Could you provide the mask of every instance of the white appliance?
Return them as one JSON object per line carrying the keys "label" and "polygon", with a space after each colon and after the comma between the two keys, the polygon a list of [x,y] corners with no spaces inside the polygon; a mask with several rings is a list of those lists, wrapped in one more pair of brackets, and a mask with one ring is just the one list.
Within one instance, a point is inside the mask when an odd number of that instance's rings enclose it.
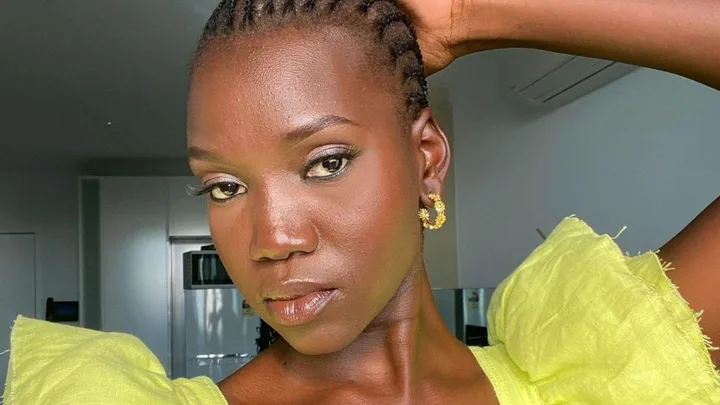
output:
{"label": "white appliance", "polygon": [[433,289],[432,293],[440,315],[450,330],[459,339],[469,345],[478,346],[487,346],[487,312],[491,297],[494,292],[494,288],[474,288],[472,289]]}
{"label": "white appliance", "polygon": [[205,376],[210,377],[214,382],[219,382],[255,357],[257,353],[256,339],[259,334],[260,319],[249,306],[232,283],[217,253],[209,240],[178,239],[171,241],[172,264],[172,378]]}

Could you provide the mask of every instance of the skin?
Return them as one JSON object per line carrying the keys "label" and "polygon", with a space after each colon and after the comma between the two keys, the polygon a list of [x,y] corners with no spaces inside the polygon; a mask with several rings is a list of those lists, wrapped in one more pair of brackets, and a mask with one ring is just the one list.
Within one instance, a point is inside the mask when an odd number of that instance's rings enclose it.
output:
{"label": "skin", "polygon": [[[298,403],[318,404],[329,403],[473,403],[482,392],[491,400],[495,396],[471,352],[447,330],[435,307],[422,260],[422,233],[417,214],[420,201],[430,207],[429,192],[441,193],[450,162],[448,143],[427,109],[412,123],[402,118],[399,79],[390,74],[379,75],[367,66],[367,51],[353,46],[353,37],[337,29],[324,32],[301,31],[290,28],[260,38],[231,42],[207,54],[192,78],[188,127],[192,171],[203,182],[230,181],[247,186],[246,193],[221,203],[210,203],[209,219],[214,242],[235,284],[254,309],[285,338],[219,385],[231,404]],[[284,326],[269,314],[262,295],[290,280],[309,280],[337,290],[336,297],[317,319],[301,326]],[[360,152],[341,173],[327,182],[304,177],[303,165],[317,154],[346,144]],[[306,126],[309,122],[330,115],[349,121],[324,128]]]}
{"label": "skin", "polygon": [[[446,67],[456,59],[473,52],[506,47],[527,47],[620,61],[681,75],[713,88],[720,89],[720,54],[717,50],[720,43],[720,8],[715,0],[613,0],[591,1],[556,0],[531,1],[521,0],[401,0],[402,4],[413,17],[424,56],[426,72],[433,73]],[[667,274],[694,310],[704,312],[700,324],[704,332],[718,346],[720,342],[720,302],[717,298],[720,290],[720,199],[719,197],[685,228],[659,249],[661,257],[675,268]],[[714,363],[720,365],[720,350],[710,352]]]}
{"label": "skin", "polygon": [[[192,170],[202,182],[229,181],[248,187],[245,194],[223,203],[210,203],[209,216],[214,241],[236,285],[256,311],[283,335],[283,339],[219,385],[230,404],[418,404],[497,404],[492,388],[469,351],[447,331],[435,308],[422,262],[422,238],[417,216],[418,202],[430,207],[429,192],[441,192],[450,161],[447,141],[427,110],[410,123],[399,118],[397,81],[389,74],[380,74],[367,66],[367,50],[358,50],[353,37],[338,31],[308,32],[286,29],[258,38],[226,44],[205,55],[202,66],[193,75],[189,102],[188,131]],[[718,9],[712,1],[609,0],[586,2],[551,0],[536,3],[518,0],[406,0],[402,3],[414,18],[429,74],[439,70],[466,53],[510,46],[524,46],[625,61],[681,74],[716,88],[720,85],[720,55],[713,50],[720,41]],[[678,269],[669,274],[693,307],[706,310],[701,324],[712,339],[720,342],[720,306],[715,298],[720,279],[720,203],[716,202],[662,249],[661,255]],[[296,328],[275,323],[264,306],[263,294],[290,279],[310,279],[338,290],[337,297],[318,319]],[[360,152],[350,165],[330,181],[322,182],[305,178],[302,166],[318,152],[346,144]],[[324,129],[307,123],[329,115],[343,117],[342,123]]]}

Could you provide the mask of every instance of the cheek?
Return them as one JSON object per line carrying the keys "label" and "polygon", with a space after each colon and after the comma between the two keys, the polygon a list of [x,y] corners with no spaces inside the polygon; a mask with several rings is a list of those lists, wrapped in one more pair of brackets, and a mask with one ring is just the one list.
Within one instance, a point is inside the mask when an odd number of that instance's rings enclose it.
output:
{"label": "cheek", "polygon": [[325,210],[322,232],[323,239],[330,245],[333,254],[338,256],[336,261],[345,263],[347,285],[355,292],[364,291],[365,298],[378,299],[394,292],[406,275],[420,250],[421,236],[417,212],[418,206],[417,187],[413,170],[414,166],[408,164],[389,151],[386,155],[363,156],[363,163],[358,165],[336,196],[336,204],[327,204],[326,207],[337,207],[332,210]]}
{"label": "cheek", "polygon": [[251,298],[254,290],[253,280],[246,272],[250,272],[250,266],[246,265],[250,259],[249,254],[249,247],[251,234],[247,230],[243,231],[241,219],[242,212],[240,204],[234,201],[226,206],[215,206],[211,202],[208,211],[208,218],[213,242],[234,284],[246,298]]}

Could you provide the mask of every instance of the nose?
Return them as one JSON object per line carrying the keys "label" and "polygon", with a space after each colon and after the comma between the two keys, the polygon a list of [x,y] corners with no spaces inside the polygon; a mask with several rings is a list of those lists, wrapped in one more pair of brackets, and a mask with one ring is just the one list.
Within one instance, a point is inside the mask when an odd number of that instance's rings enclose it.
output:
{"label": "nose", "polygon": [[253,217],[253,235],[250,248],[251,259],[258,262],[271,260],[275,261],[288,259],[295,254],[306,254],[311,253],[317,248],[318,236],[312,220],[303,205],[298,203],[298,198],[293,198],[291,192],[280,190],[273,191],[267,190],[254,202]]}

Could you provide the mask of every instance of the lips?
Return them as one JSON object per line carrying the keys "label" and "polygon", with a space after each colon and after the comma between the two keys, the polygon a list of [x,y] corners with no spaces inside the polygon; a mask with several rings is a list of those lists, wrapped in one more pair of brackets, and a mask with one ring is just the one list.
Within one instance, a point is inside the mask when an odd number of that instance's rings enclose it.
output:
{"label": "lips", "polygon": [[337,289],[331,288],[324,288],[317,285],[305,283],[284,284],[282,291],[266,294],[263,300],[271,317],[278,323],[285,326],[296,326],[307,323],[317,318],[337,294]]}

